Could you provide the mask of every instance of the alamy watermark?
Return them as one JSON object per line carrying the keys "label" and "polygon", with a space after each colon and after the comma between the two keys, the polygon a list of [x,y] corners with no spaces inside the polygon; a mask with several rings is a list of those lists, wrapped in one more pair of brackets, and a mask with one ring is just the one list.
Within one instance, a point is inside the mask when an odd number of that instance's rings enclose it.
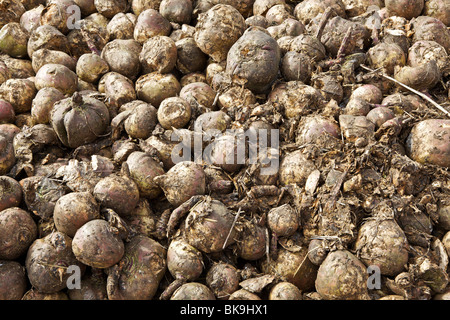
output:
{"label": "alamy watermark", "polygon": [[[226,165],[243,164],[261,164],[260,175],[270,175],[277,171],[279,166],[279,129],[238,130],[229,129],[224,132],[218,130],[210,129],[201,133],[194,131],[194,135],[181,137],[176,131],[172,133],[171,138],[173,142],[181,142],[172,149],[171,159],[174,164],[184,161],[193,161],[197,163],[217,165],[228,164]],[[217,152],[222,152],[225,156],[221,157],[216,156]]]}

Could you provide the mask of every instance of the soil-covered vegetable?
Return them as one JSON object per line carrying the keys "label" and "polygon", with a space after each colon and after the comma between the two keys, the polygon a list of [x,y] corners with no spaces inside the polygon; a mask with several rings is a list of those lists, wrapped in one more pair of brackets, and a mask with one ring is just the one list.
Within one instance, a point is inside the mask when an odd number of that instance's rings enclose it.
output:
{"label": "soil-covered vegetable", "polygon": [[450,103],[450,41],[448,0],[303,0],[0,0],[0,299],[31,300],[369,300],[442,300],[449,297],[450,213]]}

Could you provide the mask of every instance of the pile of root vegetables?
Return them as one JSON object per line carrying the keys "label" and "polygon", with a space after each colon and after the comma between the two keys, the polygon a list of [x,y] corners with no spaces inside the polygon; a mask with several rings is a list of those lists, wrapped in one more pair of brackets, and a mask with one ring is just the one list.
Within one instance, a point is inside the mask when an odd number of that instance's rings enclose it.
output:
{"label": "pile of root vegetables", "polygon": [[[0,0],[0,300],[337,300],[449,300],[450,210],[450,0],[91,0]],[[237,140],[238,133],[254,133],[259,140]],[[257,143],[259,156],[251,159],[249,150]]]}

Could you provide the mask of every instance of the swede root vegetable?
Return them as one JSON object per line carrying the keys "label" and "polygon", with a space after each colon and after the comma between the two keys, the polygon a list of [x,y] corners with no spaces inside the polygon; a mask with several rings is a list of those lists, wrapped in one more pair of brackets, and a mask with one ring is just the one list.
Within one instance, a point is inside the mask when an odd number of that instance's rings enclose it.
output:
{"label": "swede root vegetable", "polygon": [[108,22],[107,26],[107,30],[110,40],[119,39],[133,39],[134,28],[137,17],[132,13],[118,13]]}
{"label": "swede root vegetable", "polygon": [[[173,206],[178,207],[193,196],[200,195],[204,195],[206,191],[206,177],[203,169],[201,165],[190,161],[183,161],[175,164],[167,173],[158,176],[153,179],[156,184],[162,188],[167,199]],[[179,181],[183,181],[182,185]]]}
{"label": "swede root vegetable", "polygon": [[302,300],[302,294],[300,290],[293,284],[289,282],[280,282],[273,286],[273,287],[270,291],[268,299],[271,300]]}
{"label": "swede root vegetable", "polygon": [[68,279],[72,273],[67,272],[67,267],[74,266],[80,268],[81,275],[85,272],[85,267],[81,262],[76,259],[72,250],[72,239],[64,233],[59,232],[55,232],[43,238],[37,239],[32,243],[28,250],[25,262],[28,278],[34,288],[43,293],[55,293],[67,287]]}
{"label": "swede root vegetable", "polygon": [[11,22],[3,26],[0,30],[0,49],[3,53],[7,54],[12,57],[19,58],[24,58],[27,54],[27,50],[28,34],[23,30],[18,22]]}
{"label": "swede root vegetable", "polygon": [[430,120],[425,120],[418,123],[413,127],[406,143],[406,149],[410,158],[424,164],[430,164],[445,167],[450,167],[450,159],[449,161],[450,147],[448,141],[445,137],[450,134],[450,120],[438,119],[428,119]]}
{"label": "swede root vegetable", "polygon": [[32,57],[34,52],[40,49],[45,49],[62,51],[69,54],[69,42],[65,35],[56,28],[52,26],[48,25],[42,25],[38,27],[34,31],[30,36],[27,45],[27,52],[29,57]]}
{"label": "swede root vegetable", "polygon": [[18,114],[28,112],[31,110],[32,101],[37,91],[35,85],[31,80],[25,79],[9,79],[0,86],[0,98],[10,103],[14,109],[15,114]]}
{"label": "swede root vegetable", "polygon": [[297,133],[296,141],[301,144],[311,143],[317,140],[320,136],[324,134],[336,138],[340,138],[340,129],[336,121],[333,119],[326,118],[322,116],[307,116],[302,118],[298,126]]}
{"label": "swede root vegetable", "polygon": [[100,205],[112,209],[120,215],[123,216],[127,215],[138,205],[139,199],[139,189],[135,182],[125,174],[120,175],[116,174],[111,174],[98,182],[94,189],[94,195]]}
{"label": "swede root vegetable", "polygon": [[79,78],[87,82],[91,83],[95,83],[105,74],[110,71],[108,63],[102,58],[96,54],[90,53],[92,54],[83,54],[78,60],[76,66],[76,73]]}
{"label": "swede root vegetable", "polygon": [[332,300],[345,300],[350,299],[365,300],[369,300],[367,289],[367,279],[368,277],[365,265],[353,254],[346,250],[338,250],[336,251],[330,252],[318,269],[315,285],[317,291],[323,299]]}
{"label": "swede root vegetable", "polygon": [[166,18],[168,21],[180,24],[189,24],[191,20],[193,8],[193,3],[189,0],[163,0],[160,5],[159,10],[162,16]]}
{"label": "swede root vegetable", "polygon": [[155,107],[142,101],[139,105],[135,107],[129,117],[125,120],[124,125],[125,130],[130,137],[136,139],[146,139],[150,137],[152,132],[155,127],[157,123],[157,111]]}
{"label": "swede root vegetable", "polygon": [[174,128],[183,128],[188,124],[191,119],[192,114],[192,110],[190,105],[187,101],[182,98],[178,97],[170,97],[163,100],[159,106],[157,113],[158,122],[160,123],[162,127],[168,130]]}
{"label": "swede root vegetable", "polygon": [[315,165],[311,160],[307,159],[302,150],[299,150],[288,153],[281,159],[279,170],[279,180],[282,185],[286,185],[296,183],[300,185],[304,185],[309,174],[315,169]]}
{"label": "swede root vegetable", "polygon": [[100,217],[99,206],[94,196],[87,192],[73,192],[63,196],[56,202],[53,214],[53,219],[57,230],[73,238],[78,229],[87,222]]}
{"label": "swede root vegetable", "polygon": [[300,21],[306,25],[310,23],[317,15],[324,12],[328,7],[332,7],[334,12],[339,16],[344,17],[346,16],[344,3],[339,0],[328,0],[324,1],[310,0],[306,0],[296,5],[294,12],[295,17]]}
{"label": "swede root vegetable", "polygon": [[141,69],[141,65],[139,59],[139,54],[143,48],[140,43],[132,39],[116,39],[107,43],[103,49],[101,54],[101,58],[105,60],[109,67],[110,71],[116,72],[125,76],[132,80],[134,80],[138,75]]}
{"label": "swede root vegetable", "polygon": [[388,74],[393,74],[396,66],[405,66],[406,62],[406,55],[402,48],[395,44],[391,43],[386,43],[382,42],[369,49],[367,53],[368,57],[368,61],[370,65],[374,68],[382,68]]}
{"label": "swede root vegetable", "polygon": [[401,83],[410,87],[417,90],[424,90],[434,88],[441,79],[441,73],[437,64],[435,60],[430,61],[415,67],[406,66],[397,70],[395,73],[394,78]]}
{"label": "swede root vegetable", "polygon": [[15,261],[0,260],[0,300],[20,300],[24,294],[27,288],[27,278],[26,274],[25,269],[19,262]]}
{"label": "swede root vegetable", "polygon": [[237,230],[234,227],[235,216],[223,203],[208,196],[194,196],[172,212],[171,216],[168,223],[167,232],[169,236],[173,233],[175,227],[182,218],[187,214],[187,210],[191,210],[185,219],[183,228],[186,239],[190,244],[199,250],[206,253],[216,252],[220,252],[229,245],[235,243]]}
{"label": "swede root vegetable", "polygon": [[104,103],[92,97],[80,95],[77,91],[71,97],[61,100],[55,103],[52,109],[51,116],[51,124],[62,143],[71,148],[76,148],[80,146],[94,141],[105,133],[110,120],[109,111]]}
{"label": "swede root vegetable", "polygon": [[126,11],[128,7],[128,2],[124,0],[117,0],[105,2],[105,1],[98,0],[94,0],[94,4],[97,11],[99,13],[106,17],[106,18],[111,19],[117,14]]}
{"label": "swede root vegetable", "polygon": [[429,1],[425,1],[423,10],[422,14],[426,16],[430,16],[438,19],[444,23],[447,27],[450,26],[450,13],[448,9],[449,5],[448,1],[432,0],[427,0]]}
{"label": "swede root vegetable", "polygon": [[141,235],[136,235],[125,246],[125,252],[123,257],[118,264],[110,268],[108,277],[107,290],[109,300],[151,300],[157,291],[159,284],[166,270],[166,249],[160,244],[151,238]]}
{"label": "swede root vegetable", "polygon": [[206,275],[206,283],[208,287],[212,290],[216,297],[216,299],[223,300],[227,300],[231,294],[239,289],[239,283],[240,277],[237,269],[232,265],[228,263],[222,262],[217,262],[212,265],[208,271]]}
{"label": "swede root vegetable", "polygon": [[179,287],[173,294],[169,300],[216,300],[214,295],[212,291],[205,285],[201,283],[195,282],[189,282],[191,283],[186,283]]}
{"label": "swede root vegetable", "polygon": [[261,300],[261,298],[256,294],[244,289],[240,289],[234,292],[230,295],[228,300]]}
{"label": "swede root vegetable", "polygon": [[162,74],[156,72],[152,73],[146,74],[138,78],[135,84],[136,92],[138,99],[145,101],[149,103],[158,108],[162,101],[167,98],[171,97],[175,97],[181,91],[181,86],[177,78],[172,74]]}
{"label": "swede root vegetable", "polygon": [[1,240],[0,251],[0,259],[10,260],[14,260],[22,256],[28,249],[31,244],[37,237],[37,226],[30,213],[17,207],[10,207],[0,212],[0,227],[1,231],[0,236]]}
{"label": "swede root vegetable", "polygon": [[8,208],[14,207],[18,207],[21,202],[23,197],[23,193],[21,185],[14,179],[10,177],[6,176],[0,176],[0,212]]}
{"label": "swede root vegetable", "polygon": [[254,28],[250,28],[232,45],[228,53],[226,71],[237,84],[243,85],[254,92],[259,93],[266,91],[272,84],[275,80],[277,76],[281,57],[281,53],[277,43],[272,37],[265,32]]}
{"label": "swede root vegetable", "polygon": [[33,119],[36,124],[48,124],[50,120],[50,116],[54,103],[61,100],[65,98],[64,94],[56,88],[50,87],[44,87],[37,92],[32,102],[31,111],[31,115]]}
{"label": "swede root vegetable", "polygon": [[121,260],[124,254],[124,243],[118,234],[117,229],[111,227],[109,223],[102,219],[95,219],[86,223],[77,230],[73,238],[72,245],[72,250],[77,260],[86,265],[97,268],[107,268],[113,266]]}
{"label": "swede root vegetable", "polygon": [[123,75],[116,72],[107,72],[100,80],[98,86],[99,91],[104,93],[109,100],[112,101],[112,105],[117,109],[124,104],[132,101],[136,99],[137,95],[134,84],[130,79]]}
{"label": "swede root vegetable", "polygon": [[178,288],[188,281],[193,281],[199,278],[202,273],[204,268],[203,259],[201,252],[189,244],[182,238],[176,238],[171,241],[167,250],[167,269],[174,278],[175,279],[163,292],[160,297],[161,300],[168,300]]}
{"label": "swede root vegetable", "polygon": [[135,151],[130,154],[127,159],[126,162],[129,168],[130,176],[133,180],[138,186],[141,197],[152,199],[158,197],[162,191],[160,187],[153,181],[155,177],[165,174],[164,170],[158,162],[150,156],[143,152],[139,151]]}
{"label": "swede root vegetable", "polygon": [[12,106],[8,101],[1,99],[0,100],[0,124],[3,123],[12,123],[15,119],[15,112]]}
{"label": "swede root vegetable", "polygon": [[168,36],[172,29],[172,27],[169,21],[161,15],[159,11],[152,9],[146,9],[138,15],[134,30],[134,39],[142,44],[148,39],[155,36]]}
{"label": "swede root vegetable", "polygon": [[409,20],[416,17],[420,15],[424,6],[424,0],[413,1],[411,0],[402,0],[398,1],[390,0],[386,0],[385,5],[389,15],[392,16],[400,16],[405,18]]}
{"label": "swede root vegetable", "polygon": [[229,50],[237,40],[241,37],[245,30],[245,20],[238,10],[229,5],[219,4],[213,7],[203,14],[198,17],[198,21],[196,25],[196,30],[194,38],[198,46],[202,51],[210,56],[214,61],[219,62],[225,60]]}
{"label": "swede root vegetable", "polygon": [[408,249],[409,245],[406,237],[403,231],[394,220],[381,218],[378,220],[369,220],[365,222],[360,229],[355,245],[356,251],[362,262],[368,266],[375,265],[379,267],[381,274],[392,276],[396,275],[403,271],[408,259]]}
{"label": "swede root vegetable", "polygon": [[283,76],[286,81],[303,81],[306,85],[310,81],[313,68],[310,58],[307,56],[305,54],[293,51],[288,51],[282,59],[281,70]]}
{"label": "swede root vegetable", "polygon": [[45,48],[37,50],[33,53],[32,60],[32,65],[34,72],[38,72],[40,68],[46,64],[50,64],[50,63],[63,65],[70,69],[70,70],[75,71],[76,61],[68,54],[64,52],[56,50],[50,50]]}
{"label": "swede root vegetable", "polygon": [[427,40],[434,41],[438,43],[444,47],[449,54],[450,52],[450,32],[445,25],[438,19],[432,17],[424,16],[419,16],[416,18],[412,19],[410,23],[414,34],[412,39],[414,43],[421,40]]}
{"label": "swede root vegetable", "polygon": [[194,72],[203,71],[207,64],[207,60],[208,56],[198,47],[193,37],[186,37],[175,42],[176,47],[177,51],[176,58],[176,66],[178,70],[184,74],[188,74]]}
{"label": "swede root vegetable", "polygon": [[45,87],[53,87],[59,90],[64,94],[72,95],[77,89],[78,79],[75,73],[64,65],[51,63],[45,65],[39,69],[36,74],[35,80],[35,84],[37,91]]}
{"label": "swede root vegetable", "polygon": [[192,110],[197,110],[203,107],[211,110],[214,108],[214,104],[216,93],[209,85],[203,82],[195,82],[187,85],[183,86],[179,94],[179,97],[187,101],[191,106]]}
{"label": "swede root vegetable", "polygon": [[139,56],[139,59],[141,63],[143,72],[146,73],[156,72],[163,73],[167,73],[171,72],[174,68],[176,64],[177,60],[177,48],[175,42],[170,38],[166,36],[154,36],[144,42],[142,49]]}
{"label": "swede root vegetable", "polygon": [[267,224],[271,231],[280,237],[288,237],[292,235],[296,232],[299,227],[299,220],[298,213],[288,203],[283,205],[272,209],[267,213]]}
{"label": "swede root vegetable", "polygon": [[22,300],[34,300],[38,301],[47,300],[69,300],[69,299],[68,295],[64,292],[63,291],[59,291],[55,293],[43,293],[37,290],[37,289],[32,288],[26,292],[22,298]]}

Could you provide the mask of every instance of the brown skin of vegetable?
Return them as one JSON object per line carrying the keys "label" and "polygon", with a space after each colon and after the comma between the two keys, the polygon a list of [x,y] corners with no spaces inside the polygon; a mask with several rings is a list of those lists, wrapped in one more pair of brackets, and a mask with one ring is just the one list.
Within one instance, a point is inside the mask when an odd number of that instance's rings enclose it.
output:
{"label": "brown skin of vegetable", "polygon": [[27,52],[29,57],[32,57],[34,52],[40,49],[45,49],[61,51],[66,53],[70,52],[68,39],[57,29],[55,27],[48,25],[42,25],[38,27],[34,31],[30,36],[27,45]]}
{"label": "brown skin of vegetable", "polygon": [[212,290],[216,297],[216,299],[223,300],[227,300],[231,294],[239,289],[239,285],[240,277],[238,272],[236,268],[230,264],[222,262],[218,262],[213,264],[208,271],[206,275],[206,283],[208,287]]}
{"label": "brown skin of vegetable", "polygon": [[376,128],[378,128],[384,123],[389,120],[394,118],[396,116],[395,115],[390,109],[386,107],[381,106],[373,109],[366,115],[367,119],[374,123],[376,126]]}
{"label": "brown skin of vegetable", "polygon": [[315,284],[316,290],[324,300],[346,300],[351,299],[364,300],[368,300],[367,287],[367,271],[365,265],[355,256],[347,250],[338,250],[328,254],[327,258],[323,262],[319,268]]}
{"label": "brown skin of vegetable", "polygon": [[85,270],[85,266],[75,258],[72,248],[72,239],[63,233],[56,231],[43,238],[38,239],[32,243],[28,250],[25,262],[29,281],[39,292],[46,293],[55,293],[64,289],[67,287],[68,280],[71,274],[65,271],[68,266],[76,266],[80,268],[81,276]]}
{"label": "brown skin of vegetable", "polygon": [[110,71],[108,63],[102,58],[96,54],[92,53],[90,54],[83,54],[78,60],[76,66],[76,73],[79,78],[89,83],[95,83],[105,74]]}
{"label": "brown skin of vegetable", "polygon": [[424,5],[424,0],[385,0],[385,5],[389,15],[392,16],[400,16],[405,18],[409,20],[416,17],[420,15],[423,9]]}
{"label": "brown skin of vegetable", "polygon": [[270,291],[268,299],[271,300],[303,300],[302,298],[302,294],[301,292],[296,286],[289,282],[280,282],[275,285]]}
{"label": "brown skin of vegetable", "polygon": [[3,26],[0,30],[0,51],[12,57],[17,58],[23,58],[27,56],[27,51],[28,33],[22,29],[18,22],[11,22]]}
{"label": "brown skin of vegetable", "polygon": [[149,103],[158,108],[163,100],[170,97],[174,97],[180,93],[181,87],[179,82],[176,77],[172,74],[162,74],[155,72],[154,73],[146,74],[138,78],[135,84],[136,91],[138,99],[145,101]]}
{"label": "brown skin of vegetable", "polygon": [[244,289],[241,289],[234,292],[230,295],[228,300],[262,300],[259,296],[254,293],[251,292]]}
{"label": "brown skin of vegetable", "polygon": [[150,104],[144,102],[133,109],[132,113],[125,121],[124,126],[125,130],[129,136],[135,139],[146,139],[150,137],[157,123],[157,109]]}
{"label": "brown skin of vegetable", "polygon": [[[234,243],[235,241],[237,232],[235,228],[231,229],[234,218],[234,216],[222,202],[213,199],[210,201],[207,199],[191,210],[185,221],[184,230],[187,239],[190,244],[199,250],[206,253],[219,252],[223,250],[223,248]],[[200,218],[206,214],[208,219]]]}
{"label": "brown skin of vegetable", "polygon": [[14,165],[16,161],[14,149],[12,143],[12,138],[11,140],[7,137],[4,135],[0,135],[0,160],[1,158],[0,165],[0,174],[3,175],[7,174],[11,169]]}
{"label": "brown skin of vegetable", "polygon": [[214,294],[206,285],[200,283],[194,282],[184,284],[175,291],[169,300],[216,300]]}
{"label": "brown skin of vegetable", "polygon": [[173,206],[177,207],[194,196],[199,195],[204,195],[206,191],[206,177],[203,169],[200,165],[190,161],[184,161],[176,164],[166,173],[158,176],[153,179],[156,184],[162,188],[167,199]]}
{"label": "brown skin of vegetable", "polygon": [[160,105],[158,109],[157,114],[158,121],[162,127],[168,130],[172,128],[183,128],[188,124],[191,119],[192,114],[192,110],[190,104],[185,100],[181,98],[177,97],[170,97],[163,100]]}
{"label": "brown skin of vegetable", "polygon": [[261,259],[266,253],[266,243],[267,245],[266,229],[260,226],[255,223],[249,223],[244,225],[245,226],[238,239],[237,244],[237,253],[240,258],[250,261],[255,261]]}
{"label": "brown skin of vegetable", "polygon": [[379,68],[383,68],[387,74],[393,74],[395,66],[405,66],[406,62],[406,55],[402,49],[398,45],[390,43],[380,43],[370,48],[367,53],[368,55],[368,61],[371,66],[375,69]]}
{"label": "brown skin of vegetable", "polygon": [[385,275],[394,276],[402,272],[408,260],[408,249],[409,245],[406,237],[403,231],[394,220],[388,220],[378,221],[374,220],[372,221],[367,221],[360,229],[355,245],[356,250],[360,253],[361,261],[368,266],[373,265],[377,265],[380,269],[381,274]]}
{"label": "brown skin of vegetable", "polygon": [[[142,235],[137,235],[130,240],[125,246],[125,252],[123,258],[117,265],[113,267],[108,277],[108,296],[109,300],[151,300],[154,296],[158,288],[159,284],[166,270],[166,250],[161,244],[150,238]],[[115,274],[114,270],[116,266],[120,269],[119,274]]]}
{"label": "brown skin of vegetable", "polygon": [[56,88],[50,87],[45,87],[38,91],[32,103],[31,111],[31,115],[35,124],[48,124],[50,120],[50,116],[54,103],[63,99],[64,99],[64,94]]}
{"label": "brown skin of vegetable", "polygon": [[397,69],[395,73],[394,78],[401,83],[419,91],[433,88],[438,84],[441,79],[441,73],[437,64],[435,60],[430,61],[416,67],[412,67],[406,66],[402,68]]}
{"label": "brown skin of vegetable", "polygon": [[157,161],[148,155],[143,152],[135,151],[129,155],[126,161],[129,168],[130,176],[135,182],[138,186],[140,192],[140,196],[145,198],[152,199],[157,197],[161,194],[162,190],[153,180],[155,177],[165,174],[164,170]]}
{"label": "brown skin of vegetable", "polygon": [[216,92],[207,84],[203,82],[194,82],[183,86],[179,94],[180,98],[182,98],[188,102],[193,110],[196,110],[199,106],[203,106],[209,109],[213,109],[214,99],[215,101]]}
{"label": "brown skin of vegetable", "polygon": [[408,55],[407,64],[412,67],[416,67],[431,60],[435,60],[441,72],[449,73],[448,59],[448,55],[444,47],[434,41],[423,40],[415,42],[408,50]]}
{"label": "brown skin of vegetable", "polygon": [[115,111],[124,104],[136,100],[137,95],[135,90],[134,83],[128,78],[116,72],[107,72],[100,80],[98,86],[99,91],[105,93],[107,99],[111,100],[113,105],[117,108]]}
{"label": "brown skin of vegetable", "polygon": [[229,50],[237,40],[241,37],[244,32],[246,27],[245,20],[238,10],[229,5],[222,4],[218,4],[199,16],[194,37],[196,44],[204,53],[209,55],[216,63],[226,59]]}
{"label": "brown skin of vegetable", "polygon": [[132,39],[128,39],[124,40],[120,39],[115,39],[115,40],[108,42],[103,49],[101,54],[101,58],[105,60],[109,66],[111,71],[116,72],[125,76],[132,80],[134,80],[138,75],[141,69],[139,58],[139,53],[143,49],[140,43]]}
{"label": "brown skin of vegetable", "polygon": [[276,5],[282,4],[286,4],[284,0],[255,0],[253,4],[253,14],[256,15],[260,15],[265,16],[268,10],[272,7]]}
{"label": "brown skin of vegetable", "polygon": [[31,214],[24,210],[17,207],[11,207],[0,212],[0,238],[1,242],[0,251],[0,259],[14,260],[22,256],[26,251],[30,245],[37,237],[37,226],[31,216]]}
{"label": "brown skin of vegetable", "polygon": [[121,260],[124,254],[124,244],[117,233],[115,232],[107,221],[100,219],[95,219],[86,223],[77,230],[72,242],[72,249],[78,261],[79,261],[86,265],[97,268],[107,268],[113,266]]}
{"label": "brown skin of vegetable", "polygon": [[121,216],[127,215],[138,205],[139,199],[139,191],[138,187],[134,181],[128,177],[123,175],[111,174],[98,182],[94,189],[94,195],[101,206],[112,209]]}
{"label": "brown skin of vegetable", "polygon": [[377,87],[373,85],[367,84],[369,85],[363,85],[359,87],[352,91],[350,98],[351,99],[357,98],[362,99],[370,103],[376,104],[380,104],[382,102],[383,96],[381,90]]}
{"label": "brown skin of vegetable", "polygon": [[9,102],[12,106],[16,115],[30,111],[32,102],[37,91],[34,83],[27,79],[9,79],[0,86],[0,98]]}
{"label": "brown skin of vegetable", "polygon": [[224,170],[229,173],[237,172],[243,166],[247,152],[247,146],[245,146],[245,150],[241,150],[242,143],[239,142],[240,137],[233,134],[226,133],[216,138],[211,144],[210,144],[205,148],[203,157],[206,162],[213,165],[221,167]]}
{"label": "brown skin of vegetable", "polygon": [[438,19],[444,23],[447,27],[450,26],[450,10],[449,12],[450,3],[446,0],[429,0],[425,1],[423,10],[422,14],[425,16],[430,16]]}
{"label": "brown skin of vegetable", "polygon": [[23,197],[23,193],[21,185],[14,179],[10,177],[6,176],[0,176],[0,212],[8,208],[14,207],[18,207]]}
{"label": "brown skin of vegetable", "polygon": [[450,167],[450,160],[449,156],[450,152],[450,145],[447,138],[450,134],[450,125],[449,127],[450,120],[440,119],[428,119],[420,122],[414,126],[407,140],[406,145],[407,153],[409,157],[418,162],[425,164],[431,164],[446,167]]}
{"label": "brown skin of vegetable", "polygon": [[256,93],[266,92],[277,78],[279,66],[281,58],[281,53],[277,42],[268,34],[260,30],[248,29],[239,40],[236,41],[230,49],[227,56],[227,61],[226,72],[232,76],[234,82],[245,85],[249,89]]}
{"label": "brown skin of vegetable", "polygon": [[109,111],[104,103],[92,97],[83,96],[76,92],[72,97],[61,100],[55,103],[52,109],[51,116],[51,124],[61,142],[65,145],[71,148],[76,148],[82,145],[93,142],[105,132],[110,120]]}
{"label": "brown skin of vegetable", "polygon": [[152,37],[160,35],[163,36],[169,36],[172,29],[170,22],[160,14],[157,10],[151,9],[147,9],[142,12],[138,15],[134,31],[134,39],[142,44],[148,39]]}
{"label": "brown skin of vegetable", "polygon": [[177,60],[177,48],[175,43],[170,37],[164,36],[154,36],[149,39],[144,43],[141,51],[139,57],[142,67],[143,73],[159,72],[160,73],[168,73],[172,71],[175,67]]}
{"label": "brown skin of vegetable", "polygon": [[118,13],[109,21],[107,27],[107,31],[109,35],[110,40],[119,39],[133,39],[133,36],[135,24],[137,18],[134,14],[130,13]]}
{"label": "brown skin of vegetable", "polygon": [[105,1],[99,0],[94,0],[94,4],[96,9],[98,10],[96,11],[109,19],[112,19],[116,14],[125,12],[128,8],[128,1],[124,0]]}
{"label": "brown skin of vegetable", "polygon": [[40,16],[45,6],[41,4],[36,7],[30,9],[25,12],[20,18],[20,24],[22,28],[30,34],[38,27],[40,26]]}
{"label": "brown skin of vegetable", "polygon": [[419,17],[412,19],[410,23],[411,27],[414,32],[412,39],[413,43],[422,40],[429,40],[437,42],[445,48],[448,54],[450,53],[450,30],[447,29],[446,25],[439,20],[435,18],[426,16],[419,16]]}
{"label": "brown skin of vegetable", "polygon": [[282,60],[281,65],[281,71],[285,80],[288,81],[301,81],[307,84],[310,82],[313,67],[311,61],[307,55],[293,51],[290,51],[285,54]]}
{"label": "brown skin of vegetable", "polygon": [[76,91],[78,82],[78,78],[76,74],[71,70],[65,66],[60,64],[46,64],[36,73],[35,82],[36,89],[39,90],[45,87],[53,87],[59,90],[64,94],[71,95]]}
{"label": "brown skin of vegetable", "polygon": [[87,222],[100,217],[99,210],[99,206],[95,198],[88,192],[73,192],[63,196],[56,202],[53,215],[55,226],[57,230],[64,233],[73,238],[73,237],[78,229]]}
{"label": "brown skin of vegetable", "polygon": [[208,56],[204,52],[200,50],[195,41],[193,37],[186,37],[175,42],[177,51],[176,66],[178,70],[184,74],[188,74],[194,72],[198,72],[202,71],[206,68]]}
{"label": "brown skin of vegetable", "polygon": [[26,273],[25,268],[18,262],[14,261],[0,260],[0,300],[20,300],[26,291],[28,285]]}
{"label": "brown skin of vegetable", "polygon": [[159,11],[163,17],[165,17],[168,21],[179,24],[189,24],[191,20],[193,9],[193,4],[191,0],[162,0],[159,9]]}
{"label": "brown skin of vegetable", "polygon": [[14,122],[15,118],[15,114],[14,109],[11,104],[7,101],[2,99],[0,99],[0,124],[9,123],[10,123]]}

